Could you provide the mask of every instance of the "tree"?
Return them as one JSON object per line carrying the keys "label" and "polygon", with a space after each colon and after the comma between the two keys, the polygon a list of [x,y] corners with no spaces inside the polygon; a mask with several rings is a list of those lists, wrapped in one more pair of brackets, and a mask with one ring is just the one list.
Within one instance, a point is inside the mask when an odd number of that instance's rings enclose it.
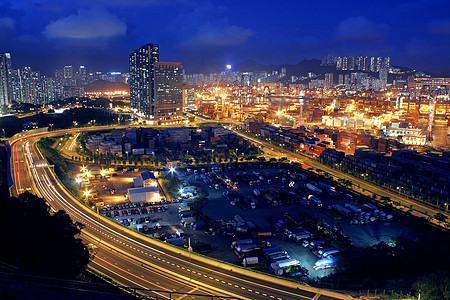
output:
{"label": "tree", "polygon": [[429,300],[439,300],[443,299],[447,300],[450,299],[450,272],[441,272],[434,274],[430,274],[423,276],[417,281],[416,281],[414,285],[414,289],[417,295],[421,292],[421,298]]}
{"label": "tree", "polygon": [[74,279],[84,271],[90,259],[89,251],[80,238],[76,238],[83,227],[82,223],[73,222],[64,211],[59,211],[52,215],[49,208],[43,199],[27,192],[15,198],[3,198],[2,207],[7,212],[0,220],[0,237],[3,242],[0,248],[0,260],[15,266],[23,273],[41,275],[61,278]]}

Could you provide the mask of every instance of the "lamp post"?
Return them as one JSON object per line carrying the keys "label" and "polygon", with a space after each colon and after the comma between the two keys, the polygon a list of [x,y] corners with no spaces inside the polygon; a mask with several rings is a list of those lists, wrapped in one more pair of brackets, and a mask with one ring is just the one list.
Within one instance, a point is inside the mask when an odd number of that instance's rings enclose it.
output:
{"label": "lamp post", "polygon": [[54,125],[53,123],[48,125],[50,126],[50,130],[51,132]]}
{"label": "lamp post", "polygon": [[88,203],[88,199],[90,194],[90,191],[89,190],[85,190],[84,193],[83,193],[86,198],[86,203]]}

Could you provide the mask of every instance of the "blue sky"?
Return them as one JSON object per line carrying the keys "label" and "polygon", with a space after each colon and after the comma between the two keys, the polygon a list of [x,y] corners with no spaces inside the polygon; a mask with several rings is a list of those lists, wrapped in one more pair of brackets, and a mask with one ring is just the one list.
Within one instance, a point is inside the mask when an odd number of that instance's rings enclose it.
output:
{"label": "blue sky", "polygon": [[1,0],[0,5],[0,52],[12,52],[13,67],[29,66],[49,75],[57,68],[67,64],[86,65],[90,71],[127,71],[128,53],[147,42],[159,43],[161,61],[182,61],[187,71],[200,69],[209,64],[235,64],[251,59],[264,64],[296,63],[304,59],[321,58],[328,53],[343,55],[391,56],[392,64],[433,71],[450,71],[450,0],[392,1],[264,1],[150,0],[75,0],[71,1],[45,0]]}

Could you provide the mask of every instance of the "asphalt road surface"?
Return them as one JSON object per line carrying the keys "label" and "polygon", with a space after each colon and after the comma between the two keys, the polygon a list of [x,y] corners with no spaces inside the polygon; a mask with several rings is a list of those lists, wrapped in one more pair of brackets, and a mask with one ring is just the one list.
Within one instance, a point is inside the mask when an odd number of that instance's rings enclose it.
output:
{"label": "asphalt road surface", "polygon": [[[325,290],[321,290],[267,275],[253,272],[193,254],[141,235],[99,215],[94,211],[81,204],[69,194],[55,176],[50,167],[42,162],[45,161],[37,148],[36,143],[41,137],[76,133],[79,129],[59,131],[35,135],[31,132],[11,140],[12,153],[11,165],[14,184],[10,191],[13,196],[27,190],[45,198],[48,204],[55,210],[64,209],[72,219],[85,225],[81,237],[96,253],[95,258],[90,262],[90,267],[110,277],[120,284],[140,289],[140,293],[170,299],[184,299],[189,292],[189,299],[211,299],[211,295],[218,297],[232,297],[240,299],[351,299],[351,297]],[[170,295],[169,292],[184,293]],[[102,129],[98,127],[92,130]],[[158,290],[153,292],[148,290]]]}

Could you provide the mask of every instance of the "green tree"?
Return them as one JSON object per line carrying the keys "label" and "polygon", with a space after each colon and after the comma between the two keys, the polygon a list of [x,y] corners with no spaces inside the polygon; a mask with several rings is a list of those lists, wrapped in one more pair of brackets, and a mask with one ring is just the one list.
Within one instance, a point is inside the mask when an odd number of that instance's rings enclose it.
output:
{"label": "green tree", "polygon": [[450,272],[440,272],[426,275],[421,277],[413,286],[417,296],[418,296],[420,292],[422,299],[433,300],[446,300],[450,299]]}
{"label": "green tree", "polygon": [[90,259],[89,251],[80,238],[76,238],[81,232],[83,225],[77,222],[74,223],[64,211],[59,211],[54,214],[50,214],[50,209],[43,199],[26,192],[15,198],[2,198],[2,207],[7,213],[0,220],[0,237],[3,242],[0,248],[0,260],[15,266],[22,272],[28,274],[35,274],[61,278],[74,279],[84,271]]}

